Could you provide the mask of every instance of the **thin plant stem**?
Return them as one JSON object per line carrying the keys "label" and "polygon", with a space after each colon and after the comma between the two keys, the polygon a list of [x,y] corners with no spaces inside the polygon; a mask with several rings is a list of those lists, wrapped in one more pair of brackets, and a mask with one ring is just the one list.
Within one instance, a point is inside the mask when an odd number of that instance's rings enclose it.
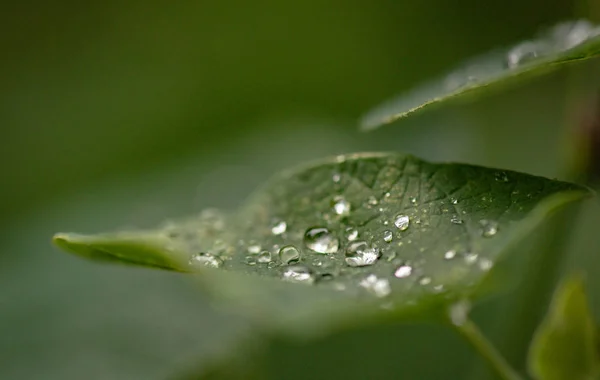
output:
{"label": "thin plant stem", "polygon": [[485,337],[474,322],[467,318],[463,323],[457,324],[452,324],[457,332],[465,339],[486,362],[499,379],[506,380],[524,380],[510,365],[505,359],[496,349],[492,343]]}

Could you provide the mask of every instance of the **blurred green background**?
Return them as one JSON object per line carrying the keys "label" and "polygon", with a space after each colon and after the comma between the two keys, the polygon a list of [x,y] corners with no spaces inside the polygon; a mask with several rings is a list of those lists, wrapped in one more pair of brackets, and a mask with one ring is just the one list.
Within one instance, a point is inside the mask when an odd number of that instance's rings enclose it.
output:
{"label": "blurred green background", "polygon": [[[99,232],[124,226],[149,227],[168,217],[186,215],[207,207],[235,208],[257,186],[276,171],[309,159],[345,152],[381,150],[407,151],[431,160],[456,160],[560,178],[564,164],[565,127],[573,121],[573,73],[598,72],[598,61],[541,78],[471,104],[447,106],[367,134],[358,133],[357,120],[364,111],[395,94],[438,75],[471,56],[533,36],[540,28],[577,16],[600,16],[599,11],[564,0],[511,0],[491,3],[472,0],[393,0],[215,1],[41,2],[36,0],[3,4],[0,14],[0,127],[0,160],[3,178],[0,195],[0,379],[166,379],[182,368],[201,365],[249,332],[243,318],[218,312],[183,276],[155,271],[97,265],[63,254],[49,244],[52,234],[59,231]],[[381,326],[320,341],[308,347],[278,346],[272,355],[274,371],[286,378],[433,379],[484,378],[470,367],[474,358],[467,347],[450,332],[434,326]],[[587,202],[565,268],[587,267],[595,310],[600,311],[600,242],[597,236],[600,214],[597,202]],[[502,315],[489,310],[506,310],[514,293],[475,310],[486,332],[495,340],[502,339]],[[584,76],[589,87],[599,84]]]}

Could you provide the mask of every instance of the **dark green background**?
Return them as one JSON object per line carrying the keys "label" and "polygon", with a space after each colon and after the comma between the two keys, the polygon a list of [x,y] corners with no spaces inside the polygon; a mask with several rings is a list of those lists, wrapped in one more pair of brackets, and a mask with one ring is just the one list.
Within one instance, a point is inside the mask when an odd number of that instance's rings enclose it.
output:
{"label": "dark green background", "polygon": [[[552,177],[562,176],[566,126],[574,125],[586,91],[572,90],[575,77],[589,89],[600,82],[588,74],[598,70],[598,61],[578,66],[470,104],[447,106],[365,135],[357,132],[357,119],[366,110],[393,95],[444,72],[470,56],[532,36],[542,27],[579,15],[600,16],[600,12],[563,0],[492,1],[458,0],[404,1],[312,0],[296,1],[189,1],[27,2],[3,3],[0,15],[0,160],[3,180],[0,189],[0,379],[164,379],[182,367],[204,363],[248,331],[243,319],[213,311],[199,292],[181,276],[141,269],[102,266],[59,253],[49,242],[54,231],[96,232],[124,226],[144,227],[210,206],[233,208],[274,171],[313,158],[345,152],[400,149],[432,160],[455,160],[519,170]],[[400,327],[382,326],[301,347],[278,347],[272,356],[274,369],[288,378],[371,378],[446,379],[467,378],[473,358],[467,347],[448,331],[432,326]],[[598,228],[600,220],[598,202],[587,202],[566,266],[587,268],[597,311],[600,305],[600,271]],[[509,301],[501,299],[484,304],[476,313],[490,336],[500,339],[506,308]]]}

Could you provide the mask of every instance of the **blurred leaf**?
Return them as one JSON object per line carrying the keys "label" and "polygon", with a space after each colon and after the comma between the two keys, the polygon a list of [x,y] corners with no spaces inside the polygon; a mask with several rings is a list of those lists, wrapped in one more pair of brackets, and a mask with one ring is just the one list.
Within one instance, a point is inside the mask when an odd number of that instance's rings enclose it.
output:
{"label": "blurred leaf", "polygon": [[598,334],[588,303],[582,277],[574,276],[564,281],[557,290],[547,315],[536,333],[529,352],[529,363],[530,371],[535,378],[541,380],[560,380],[564,379],[583,380],[599,379],[600,374],[600,362]]}
{"label": "blurred leaf", "polygon": [[469,97],[473,98],[484,95],[487,91],[518,82],[529,77],[546,73],[556,69],[565,64],[593,58],[600,54],[600,27],[594,26],[586,21],[579,21],[559,24],[539,38],[518,44],[509,49],[494,51],[471,60],[441,79],[417,88],[406,94],[391,100],[373,109],[364,116],[361,122],[361,129],[370,130],[404,117],[413,113],[447,101]]}
{"label": "blurred leaf", "polygon": [[169,222],[155,231],[107,234],[88,236],[60,234],[55,237],[57,243],[68,250],[92,259],[102,258],[201,273],[200,280],[221,299],[225,298],[271,328],[304,336],[358,322],[363,317],[382,316],[382,307],[403,316],[473,296],[509,246],[536,226],[552,209],[590,194],[588,189],[575,185],[519,173],[459,164],[432,164],[408,155],[378,152],[335,157],[281,173],[250,198],[244,207],[230,217],[212,209],[183,222]]}

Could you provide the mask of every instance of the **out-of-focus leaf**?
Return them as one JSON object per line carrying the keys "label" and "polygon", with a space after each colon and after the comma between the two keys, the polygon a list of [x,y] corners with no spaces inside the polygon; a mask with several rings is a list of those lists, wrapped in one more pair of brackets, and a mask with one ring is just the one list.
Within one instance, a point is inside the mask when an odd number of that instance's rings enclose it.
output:
{"label": "out-of-focus leaf", "polygon": [[543,74],[556,69],[565,64],[593,58],[600,54],[600,28],[585,21],[561,23],[537,39],[523,42],[507,49],[492,52],[469,61],[443,78],[415,89],[389,101],[373,109],[364,116],[361,122],[361,129],[370,130],[438,104],[457,99],[474,98],[507,85],[513,84],[532,76]]}

